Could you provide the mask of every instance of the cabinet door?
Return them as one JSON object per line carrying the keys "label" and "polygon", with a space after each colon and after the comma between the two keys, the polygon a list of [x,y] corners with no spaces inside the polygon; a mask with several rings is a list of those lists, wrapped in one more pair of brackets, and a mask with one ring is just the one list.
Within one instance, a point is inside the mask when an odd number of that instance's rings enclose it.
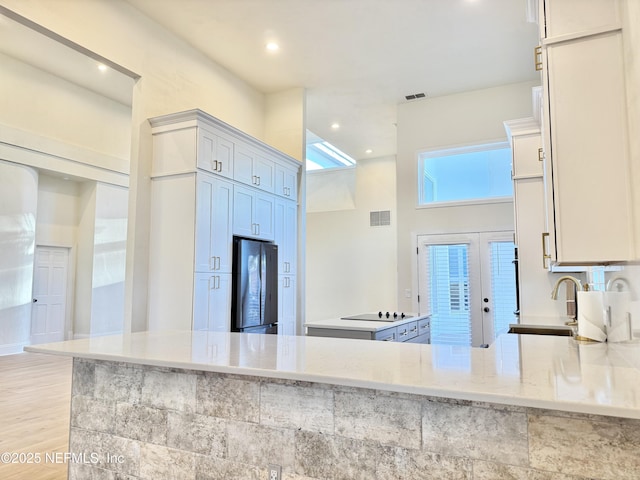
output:
{"label": "cabinet door", "polygon": [[565,35],[575,35],[599,29],[612,27],[620,22],[620,9],[618,0],[544,0],[544,37],[550,38]]}
{"label": "cabinet door", "polygon": [[232,227],[231,214],[233,207],[233,187],[231,183],[218,179],[213,176],[201,173],[197,175],[196,208],[195,263],[195,272],[206,272],[215,271],[231,273],[231,251]]}
{"label": "cabinet door", "polygon": [[267,192],[273,193],[275,188],[275,165],[273,161],[259,155],[257,155],[254,162],[254,166],[255,186],[260,189]]}
{"label": "cabinet door", "polygon": [[255,181],[253,166],[256,155],[253,151],[243,146],[238,145],[235,151],[233,178],[237,181],[249,185],[254,185]]}
{"label": "cabinet door", "polygon": [[296,322],[296,280],[295,276],[281,275],[278,293],[278,333],[284,335],[297,335]]}
{"label": "cabinet door", "polygon": [[255,198],[255,208],[254,223],[257,230],[256,236],[262,239],[269,240],[273,240],[275,232],[274,223],[275,225],[275,201],[273,196],[257,192],[254,194]]}
{"label": "cabinet door", "polygon": [[255,225],[253,220],[254,216],[254,193],[251,189],[234,185],[233,216],[233,234],[241,236],[252,237],[256,235]]}
{"label": "cabinet door", "polygon": [[513,167],[513,174],[514,180],[522,177],[543,176],[542,157],[542,147],[539,133],[530,135],[514,136],[512,143]]}
{"label": "cabinet door", "polygon": [[297,197],[297,172],[282,165],[276,163],[275,169],[276,179],[274,192],[283,197],[295,200]]}
{"label": "cabinet door", "polygon": [[243,187],[236,185],[234,186],[233,231],[235,235],[258,238],[266,240],[274,240],[275,228],[275,200],[272,196],[247,187]]}
{"label": "cabinet door", "polygon": [[297,205],[293,202],[287,200],[277,199],[275,206],[275,242],[278,246],[279,252],[279,266],[278,268],[279,274],[296,274],[297,244]]}
{"label": "cabinet door", "polygon": [[200,330],[226,332],[230,331],[231,282],[231,274],[218,274],[214,275],[206,274],[195,274],[194,297],[193,322],[193,330]]}
{"label": "cabinet door", "polygon": [[213,132],[203,127],[198,127],[198,140],[197,167],[220,175],[228,178],[232,178],[233,174],[234,143],[217,135]]}
{"label": "cabinet door", "polygon": [[595,263],[627,260],[631,258],[630,193],[626,104],[621,32],[617,31],[547,46],[548,90],[551,160],[557,261],[563,263]]}

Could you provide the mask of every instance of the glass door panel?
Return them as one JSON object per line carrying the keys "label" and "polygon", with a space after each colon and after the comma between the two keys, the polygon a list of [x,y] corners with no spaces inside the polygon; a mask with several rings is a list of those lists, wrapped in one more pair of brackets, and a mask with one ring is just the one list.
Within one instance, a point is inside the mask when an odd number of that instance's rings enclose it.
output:
{"label": "glass door panel", "polygon": [[480,346],[492,343],[496,336],[506,331],[508,324],[514,322],[515,298],[515,287],[514,246],[510,232],[418,236],[418,265],[419,313],[431,313],[431,340],[433,344],[463,345]]}

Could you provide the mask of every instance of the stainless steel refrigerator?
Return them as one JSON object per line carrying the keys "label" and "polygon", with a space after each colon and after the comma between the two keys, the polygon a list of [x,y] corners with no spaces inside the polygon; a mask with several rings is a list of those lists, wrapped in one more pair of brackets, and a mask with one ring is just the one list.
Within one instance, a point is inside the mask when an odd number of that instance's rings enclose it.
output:
{"label": "stainless steel refrigerator", "polygon": [[232,306],[231,310],[232,330],[237,332],[277,334],[278,308],[278,253],[277,246],[273,243],[234,237],[233,248],[233,263]]}

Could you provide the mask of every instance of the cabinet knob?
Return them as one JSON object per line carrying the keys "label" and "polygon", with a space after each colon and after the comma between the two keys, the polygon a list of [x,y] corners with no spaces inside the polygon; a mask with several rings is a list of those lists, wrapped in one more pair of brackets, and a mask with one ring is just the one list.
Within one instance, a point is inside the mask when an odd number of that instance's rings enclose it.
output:
{"label": "cabinet knob", "polygon": [[483,310],[486,314],[487,313],[490,311],[490,308],[488,307],[484,307]]}

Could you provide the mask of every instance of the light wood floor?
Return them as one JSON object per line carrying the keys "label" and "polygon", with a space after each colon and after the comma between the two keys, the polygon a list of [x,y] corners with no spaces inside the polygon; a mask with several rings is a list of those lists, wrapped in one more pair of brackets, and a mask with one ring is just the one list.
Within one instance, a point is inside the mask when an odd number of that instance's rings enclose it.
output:
{"label": "light wood floor", "polygon": [[68,452],[70,409],[72,358],[28,353],[7,356],[0,356],[0,454],[6,452],[31,454],[35,460],[35,454],[40,454],[41,464],[7,464],[0,462],[0,480],[24,480],[67,480],[67,465],[62,462],[46,462],[46,453]]}

